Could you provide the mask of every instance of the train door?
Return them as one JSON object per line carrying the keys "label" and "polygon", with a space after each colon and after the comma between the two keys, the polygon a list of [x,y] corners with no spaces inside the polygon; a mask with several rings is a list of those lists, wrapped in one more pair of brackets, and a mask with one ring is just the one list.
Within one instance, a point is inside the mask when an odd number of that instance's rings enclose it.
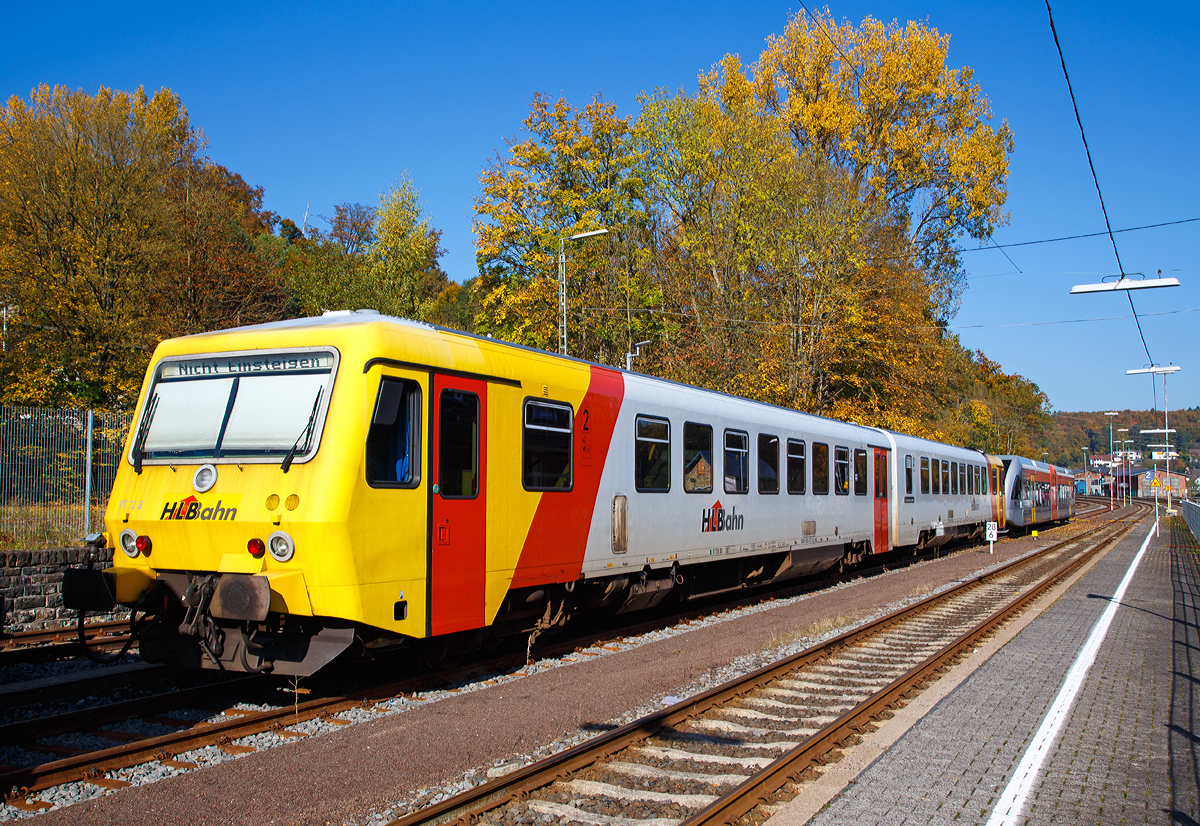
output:
{"label": "train door", "polygon": [[1060,517],[1059,510],[1060,478],[1057,473],[1057,469],[1051,468],[1050,473],[1050,484],[1049,493],[1050,499],[1049,508],[1051,521],[1057,521]]}
{"label": "train door", "polygon": [[889,532],[889,519],[888,496],[889,485],[888,466],[888,450],[873,447],[874,453],[874,542],[873,546],[875,554],[890,551]]}
{"label": "train door", "polygon": [[485,612],[486,493],[486,410],[487,381],[435,374],[431,404],[432,442],[430,475],[431,515],[430,546],[430,628],[433,635],[483,627]]}

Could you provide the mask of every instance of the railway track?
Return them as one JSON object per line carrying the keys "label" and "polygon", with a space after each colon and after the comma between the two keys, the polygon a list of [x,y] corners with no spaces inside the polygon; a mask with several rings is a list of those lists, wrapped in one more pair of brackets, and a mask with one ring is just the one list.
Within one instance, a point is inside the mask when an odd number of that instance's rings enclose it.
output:
{"label": "railway track", "polygon": [[[77,624],[52,628],[17,632],[0,637],[0,666],[39,662],[47,662],[81,655]],[[121,648],[129,636],[129,624],[127,620],[118,620],[85,624],[85,637],[89,646],[105,652]]]}
{"label": "railway track", "polygon": [[[303,737],[303,724],[316,720],[335,726],[349,721],[338,716],[369,714],[374,707],[419,692],[452,685],[483,673],[506,673],[526,665],[523,650],[455,669],[318,697],[303,702],[279,703],[279,681],[268,677],[240,678],[224,684],[203,686],[27,720],[0,727],[0,789],[7,804],[33,812],[48,805],[30,798],[40,791],[66,782],[85,781],[114,789],[129,785],[114,774],[120,770],[153,760],[182,770],[196,765],[178,756],[196,749],[214,746],[234,755],[256,750],[244,739],[268,733],[284,738]],[[783,592],[748,597],[673,613],[670,622],[686,621],[710,613],[827,586],[836,581],[858,578],[889,569],[887,565],[874,571],[859,571]],[[541,655],[553,656],[612,641],[613,633],[589,631],[586,635],[556,638],[538,648]],[[663,627],[662,617],[617,630],[616,639]],[[35,755],[37,761],[27,765],[4,765],[6,749],[24,752],[22,764]],[[67,744],[68,735],[76,744],[82,738],[90,748]],[[127,624],[107,623],[109,633]],[[45,640],[53,639],[55,631],[41,632]],[[253,699],[267,700],[254,708]]]}
{"label": "railway track", "polygon": [[1138,518],[1125,518],[1104,524],[817,646],[435,805],[393,821],[393,826],[430,826],[454,821],[495,824],[530,824],[548,816],[556,821],[608,826],[690,826],[760,822],[753,814],[759,806],[793,796],[788,791],[902,704],[1035,599],[1132,529]]}

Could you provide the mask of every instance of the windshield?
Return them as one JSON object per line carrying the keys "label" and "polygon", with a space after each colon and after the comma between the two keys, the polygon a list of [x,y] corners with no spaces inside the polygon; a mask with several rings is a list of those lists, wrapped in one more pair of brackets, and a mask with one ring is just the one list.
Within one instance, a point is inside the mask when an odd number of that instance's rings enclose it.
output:
{"label": "windshield", "polygon": [[131,460],[138,449],[143,460],[222,459],[274,460],[288,454],[295,445],[295,461],[302,461],[315,451],[337,361],[335,351],[317,351],[229,354],[166,360],[158,367],[131,453]]}

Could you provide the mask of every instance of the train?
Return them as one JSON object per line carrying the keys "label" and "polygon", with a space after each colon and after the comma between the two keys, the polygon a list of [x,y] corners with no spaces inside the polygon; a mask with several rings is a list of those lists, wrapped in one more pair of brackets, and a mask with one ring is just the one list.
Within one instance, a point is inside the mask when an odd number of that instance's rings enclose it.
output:
{"label": "train", "polygon": [[352,650],[360,657],[413,646],[440,663],[514,634],[538,635],[583,614],[643,611],[669,598],[682,600],[775,583],[860,563],[866,558],[981,537],[987,522],[1022,530],[1071,518],[1075,504],[1071,475],[1061,468],[1017,456],[995,456],[890,431],[826,418],[411,320],[359,309],[163,340],[150,361],[105,515],[105,530],[87,538],[95,548],[112,547],[113,565],[67,570],[63,584],[64,605],[79,612],[133,609],[142,659],[186,667],[305,676]]}

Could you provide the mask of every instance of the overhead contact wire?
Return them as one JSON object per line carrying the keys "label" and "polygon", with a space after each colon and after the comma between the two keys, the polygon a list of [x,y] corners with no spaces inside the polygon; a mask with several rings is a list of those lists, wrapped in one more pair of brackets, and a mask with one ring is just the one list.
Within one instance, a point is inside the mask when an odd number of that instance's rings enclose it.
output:
{"label": "overhead contact wire", "polygon": [[[1105,204],[1078,107],[1053,18],[1049,0],[1045,0],[1050,26],[1071,101],[1090,169],[1098,196],[1107,230],[1122,279],[1126,278]],[[1148,348],[1140,322],[1130,294],[1126,291],[1127,296],[1138,330],[1141,341],[1149,363],[1154,363]]]}

